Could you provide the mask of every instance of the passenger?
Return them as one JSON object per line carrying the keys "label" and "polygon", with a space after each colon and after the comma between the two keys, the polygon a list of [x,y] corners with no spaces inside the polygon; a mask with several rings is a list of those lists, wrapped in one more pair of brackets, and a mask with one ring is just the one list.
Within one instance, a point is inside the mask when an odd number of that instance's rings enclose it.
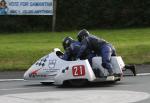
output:
{"label": "passenger", "polygon": [[102,58],[102,66],[108,70],[109,74],[109,75],[113,75],[114,74],[113,72],[113,68],[111,63],[110,62],[111,56],[116,56],[116,52],[114,47],[109,43],[103,39],[102,39],[90,34],[89,33],[86,29],[84,29],[80,31],[79,32],[77,36],[79,42],[81,42],[81,47],[77,55],[77,58],[80,58],[83,53],[84,55],[85,51],[91,50],[89,51],[93,51],[95,52],[97,56],[101,56]]}

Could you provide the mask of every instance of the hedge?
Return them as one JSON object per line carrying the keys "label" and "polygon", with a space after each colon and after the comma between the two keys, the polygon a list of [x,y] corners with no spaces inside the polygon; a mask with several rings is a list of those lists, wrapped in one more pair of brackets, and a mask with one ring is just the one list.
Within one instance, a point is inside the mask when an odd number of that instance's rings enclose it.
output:
{"label": "hedge", "polygon": [[[116,28],[135,27],[146,27],[150,26],[150,21],[149,16],[150,18],[150,1],[148,0],[57,0],[57,10],[56,27],[56,31],[72,30],[84,28],[92,29],[103,28]],[[52,23],[52,16],[11,16],[5,15],[7,16],[0,16],[0,32],[24,32],[29,31],[27,32],[34,31],[50,31]]]}

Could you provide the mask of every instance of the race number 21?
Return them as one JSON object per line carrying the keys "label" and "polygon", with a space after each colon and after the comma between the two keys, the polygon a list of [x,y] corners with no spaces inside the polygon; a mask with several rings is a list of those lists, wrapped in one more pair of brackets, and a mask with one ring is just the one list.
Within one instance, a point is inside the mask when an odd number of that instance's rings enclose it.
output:
{"label": "race number 21", "polygon": [[77,66],[73,66],[72,69],[73,76],[84,76],[85,74],[85,69],[84,65],[75,65]]}

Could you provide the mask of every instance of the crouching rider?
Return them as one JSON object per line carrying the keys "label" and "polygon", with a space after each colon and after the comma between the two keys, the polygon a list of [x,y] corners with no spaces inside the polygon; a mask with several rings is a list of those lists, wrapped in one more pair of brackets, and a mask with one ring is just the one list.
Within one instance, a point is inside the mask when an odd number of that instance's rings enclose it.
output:
{"label": "crouching rider", "polygon": [[77,58],[80,58],[82,54],[84,54],[86,50],[94,51],[94,52],[97,56],[101,56],[102,58],[102,66],[108,70],[109,74],[110,75],[114,75],[113,70],[112,63],[111,65],[110,59],[111,61],[111,56],[116,56],[115,48],[109,43],[103,39],[102,39],[90,34],[89,33],[86,29],[84,29],[78,32],[80,33],[77,34],[77,38],[80,43],[81,41],[81,47],[77,55]]}

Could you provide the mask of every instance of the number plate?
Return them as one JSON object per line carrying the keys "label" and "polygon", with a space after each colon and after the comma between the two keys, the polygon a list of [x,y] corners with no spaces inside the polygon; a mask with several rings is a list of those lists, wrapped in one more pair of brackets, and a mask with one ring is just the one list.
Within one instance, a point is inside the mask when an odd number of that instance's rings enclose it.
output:
{"label": "number plate", "polygon": [[85,69],[84,65],[77,65],[72,67],[72,72],[73,76],[84,76],[85,74]]}

